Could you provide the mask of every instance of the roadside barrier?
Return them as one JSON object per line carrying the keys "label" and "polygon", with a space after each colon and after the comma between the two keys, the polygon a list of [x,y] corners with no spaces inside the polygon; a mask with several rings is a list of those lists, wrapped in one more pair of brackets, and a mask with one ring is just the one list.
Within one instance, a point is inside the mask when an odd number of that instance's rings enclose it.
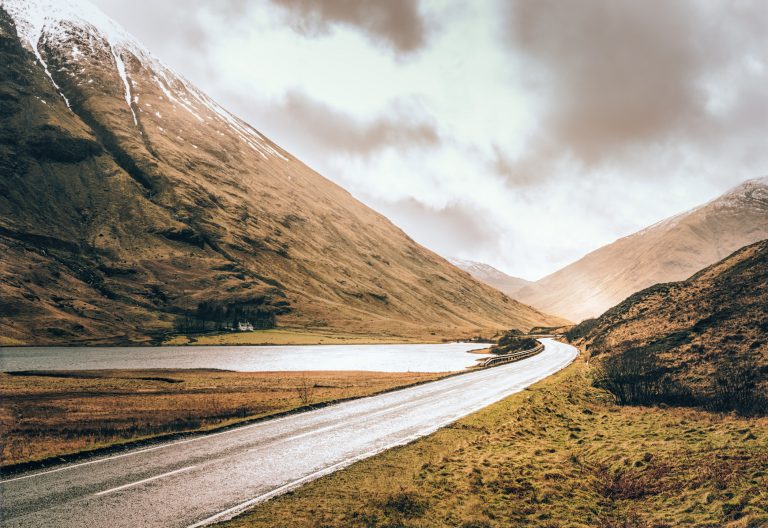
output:
{"label": "roadside barrier", "polygon": [[489,358],[481,363],[481,367],[490,367],[521,360],[541,353],[545,348],[543,344],[540,344],[533,348],[504,355]]}

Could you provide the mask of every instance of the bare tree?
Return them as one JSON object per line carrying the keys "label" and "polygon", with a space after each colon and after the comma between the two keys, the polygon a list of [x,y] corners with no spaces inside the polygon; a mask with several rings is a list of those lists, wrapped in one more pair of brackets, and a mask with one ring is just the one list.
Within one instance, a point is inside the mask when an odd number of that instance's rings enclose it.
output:
{"label": "bare tree", "polygon": [[314,388],[314,384],[310,383],[305,375],[296,389],[298,394],[299,399],[302,405],[306,406],[311,404],[313,399]]}

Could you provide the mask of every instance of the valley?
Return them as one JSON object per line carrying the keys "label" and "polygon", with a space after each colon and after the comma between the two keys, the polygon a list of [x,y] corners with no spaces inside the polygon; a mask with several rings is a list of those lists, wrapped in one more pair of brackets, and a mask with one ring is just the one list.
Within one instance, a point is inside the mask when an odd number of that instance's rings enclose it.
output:
{"label": "valley", "polygon": [[768,526],[768,186],[763,132],[766,17],[755,5],[671,2],[651,11],[620,1],[472,3],[266,0],[262,2],[134,2],[122,0],[0,0],[0,522],[4,527],[441,528],[760,528]]}
{"label": "valley", "polygon": [[768,523],[768,502],[762,490],[768,482],[768,427],[765,371],[768,363],[767,240],[745,247],[682,281],[657,285],[632,295],[600,316],[571,328],[565,336],[582,350],[579,358],[573,365],[522,392],[415,443],[388,452],[257,507],[223,526],[231,527],[292,526],[408,527],[585,526],[650,528],[680,526],[758,527]]}

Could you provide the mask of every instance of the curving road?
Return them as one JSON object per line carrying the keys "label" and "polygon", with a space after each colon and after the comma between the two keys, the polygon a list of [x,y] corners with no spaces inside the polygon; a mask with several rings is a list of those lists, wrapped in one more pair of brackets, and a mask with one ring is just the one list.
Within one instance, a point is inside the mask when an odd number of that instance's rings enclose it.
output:
{"label": "curving road", "polygon": [[544,338],[545,349],[541,354],[519,362],[449,378],[411,388],[213,434],[164,444],[5,479],[0,483],[1,525],[8,528],[15,527],[198,527],[231,517],[250,506],[384,450],[418,438],[518,391],[558,371],[570,363],[578,354],[574,347]]}

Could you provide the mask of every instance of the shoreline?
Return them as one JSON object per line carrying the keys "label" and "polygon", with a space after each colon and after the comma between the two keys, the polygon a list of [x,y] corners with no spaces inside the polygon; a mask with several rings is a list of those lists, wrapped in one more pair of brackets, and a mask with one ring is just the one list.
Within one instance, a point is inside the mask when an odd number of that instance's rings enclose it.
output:
{"label": "shoreline", "polygon": [[460,339],[444,338],[427,338],[369,334],[359,334],[286,327],[242,332],[209,333],[194,335],[166,334],[145,341],[97,340],[90,342],[81,342],[46,344],[42,343],[8,343],[0,338],[0,348],[82,348],[105,347],[137,348],[146,347],[195,346],[293,346],[316,345],[366,345],[441,344],[461,341]]}

